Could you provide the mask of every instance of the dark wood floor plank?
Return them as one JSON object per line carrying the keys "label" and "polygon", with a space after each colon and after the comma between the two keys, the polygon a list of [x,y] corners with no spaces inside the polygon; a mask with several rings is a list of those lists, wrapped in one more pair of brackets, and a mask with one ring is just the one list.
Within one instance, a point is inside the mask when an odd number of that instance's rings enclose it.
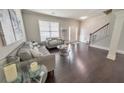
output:
{"label": "dark wood floor plank", "polygon": [[64,57],[60,56],[58,50],[56,49],[50,51],[55,54],[56,54],[56,67],[54,73],[54,75],[49,73],[48,77],[46,82],[49,83],[124,83],[124,55],[120,55],[120,54],[117,55],[117,59],[114,61],[113,61],[106,59],[107,53],[107,51],[99,49],[88,47],[88,45],[81,43],[79,44],[70,46],[70,50],[71,50],[68,57]]}

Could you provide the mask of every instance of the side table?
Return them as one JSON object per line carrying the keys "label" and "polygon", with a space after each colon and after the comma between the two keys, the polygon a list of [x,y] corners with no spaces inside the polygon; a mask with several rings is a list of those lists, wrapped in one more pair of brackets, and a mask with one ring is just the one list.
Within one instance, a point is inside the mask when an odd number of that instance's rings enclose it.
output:
{"label": "side table", "polygon": [[29,71],[30,78],[35,82],[40,83],[44,83],[46,81],[47,77],[48,70],[47,70],[46,66],[42,65],[41,65],[39,69],[38,70],[38,71],[31,73],[33,72]]}

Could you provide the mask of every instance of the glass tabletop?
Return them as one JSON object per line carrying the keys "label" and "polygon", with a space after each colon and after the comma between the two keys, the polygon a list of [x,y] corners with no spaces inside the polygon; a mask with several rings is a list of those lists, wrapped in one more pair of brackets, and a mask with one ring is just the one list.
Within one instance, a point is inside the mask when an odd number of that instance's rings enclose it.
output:
{"label": "glass tabletop", "polygon": [[[0,65],[0,83],[30,83],[32,78],[34,77],[32,75],[31,77],[30,70],[30,65],[32,62],[27,63],[17,62],[10,62],[12,63],[7,63],[3,65]],[[39,68],[37,72],[36,71],[34,75],[35,75],[34,79],[35,78],[38,76],[43,77],[43,79],[42,81],[40,77],[40,82],[45,82],[45,81],[47,77],[47,71],[48,71],[46,67],[47,66],[41,65],[39,65]],[[11,81],[12,82],[8,81],[7,80],[7,74],[6,76],[5,72],[6,74],[5,69],[8,65],[9,69],[13,64],[17,67],[16,68],[14,72],[16,72],[16,74],[13,74],[13,72],[9,72],[8,78],[9,77],[10,79],[9,75],[13,77],[12,75],[15,75],[16,76],[15,80]],[[8,72],[8,67],[7,70]]]}
{"label": "glass tabletop", "polygon": [[[21,70],[19,64],[20,66],[20,64],[16,62],[12,62],[10,63],[6,63],[2,65],[0,65],[0,83],[18,83],[22,82],[22,75]],[[12,72],[8,71],[11,69]],[[15,80],[14,78],[15,75]],[[12,75],[13,75],[13,76],[12,77]],[[12,79],[13,79],[13,80],[12,81]]]}

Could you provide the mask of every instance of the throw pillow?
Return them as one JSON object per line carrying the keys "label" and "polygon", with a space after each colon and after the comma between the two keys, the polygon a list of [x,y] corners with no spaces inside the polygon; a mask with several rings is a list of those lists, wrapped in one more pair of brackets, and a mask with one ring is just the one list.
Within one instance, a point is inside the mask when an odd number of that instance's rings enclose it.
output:
{"label": "throw pillow", "polygon": [[38,52],[39,52],[38,46],[37,48],[36,45],[33,49]]}
{"label": "throw pillow", "polygon": [[28,60],[32,58],[32,53],[31,55],[30,49],[25,48],[21,48],[18,52],[18,54],[17,55],[21,58],[19,59],[23,61]]}

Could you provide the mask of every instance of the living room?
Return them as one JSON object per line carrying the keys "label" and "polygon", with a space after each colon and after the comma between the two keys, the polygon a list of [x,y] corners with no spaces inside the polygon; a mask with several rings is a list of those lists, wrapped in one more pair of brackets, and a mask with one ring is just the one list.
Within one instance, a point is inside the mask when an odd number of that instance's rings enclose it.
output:
{"label": "living room", "polygon": [[123,0],[70,0],[29,0],[1,0],[0,5],[0,92],[3,93],[26,93],[24,92],[31,93],[37,92],[50,93],[62,93],[66,92],[71,93],[83,93],[81,92],[90,93],[124,93],[124,88],[123,84],[124,80],[124,61],[123,63],[124,57],[124,24],[124,5]]}
{"label": "living room", "polygon": [[[123,32],[121,36],[120,34],[123,28],[120,16],[123,15],[123,10],[111,9],[77,9],[79,10],[73,9],[39,9],[1,9],[0,12],[0,70],[0,82],[3,83],[53,83],[94,83],[92,82],[99,83],[109,83],[107,82],[115,83],[124,82],[124,75],[120,74],[124,72],[123,65],[124,50],[123,45]],[[120,31],[116,32],[118,25],[122,28]]]}

